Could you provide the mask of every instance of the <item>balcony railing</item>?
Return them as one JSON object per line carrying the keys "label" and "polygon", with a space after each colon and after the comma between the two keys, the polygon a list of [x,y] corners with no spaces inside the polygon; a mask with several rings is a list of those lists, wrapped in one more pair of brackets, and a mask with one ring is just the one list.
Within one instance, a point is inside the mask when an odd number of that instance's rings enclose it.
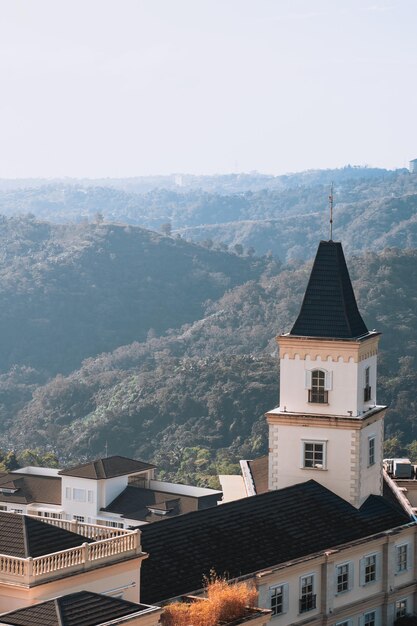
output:
{"label": "balcony railing", "polygon": [[[124,558],[141,555],[140,534],[138,530],[130,531],[124,530],[122,534],[90,543],[83,543],[77,547],[38,557],[21,558],[0,554],[0,581],[4,582],[30,585],[42,581],[92,569],[105,563],[109,564]],[[107,531],[116,531],[121,529],[103,528]]]}
{"label": "balcony railing", "polygon": [[299,612],[302,613],[307,612],[316,608],[316,594],[307,594],[303,596],[302,596],[299,601]]}
{"label": "balcony railing", "polygon": [[66,520],[29,514],[28,516],[42,522],[50,524],[83,536],[89,539],[98,540],[121,536],[130,531],[122,528],[109,527],[96,524],[89,524],[77,521],[78,520]]}

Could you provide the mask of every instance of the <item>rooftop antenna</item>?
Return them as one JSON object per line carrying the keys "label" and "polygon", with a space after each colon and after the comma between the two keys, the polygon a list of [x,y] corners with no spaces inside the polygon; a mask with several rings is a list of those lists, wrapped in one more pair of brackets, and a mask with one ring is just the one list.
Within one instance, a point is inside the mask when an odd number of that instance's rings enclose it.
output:
{"label": "rooftop antenna", "polygon": [[333,195],[333,181],[331,184],[329,198],[330,219],[330,241],[332,241],[333,227],[333,208],[334,204],[333,203],[334,198]]}

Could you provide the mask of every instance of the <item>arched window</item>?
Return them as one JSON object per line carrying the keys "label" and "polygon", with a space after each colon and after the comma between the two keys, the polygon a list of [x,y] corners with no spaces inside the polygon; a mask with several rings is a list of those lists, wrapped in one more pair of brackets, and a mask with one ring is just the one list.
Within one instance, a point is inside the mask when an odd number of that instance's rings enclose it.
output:
{"label": "arched window", "polygon": [[328,394],[326,382],[326,373],[321,370],[313,370],[311,373],[311,384],[309,390],[308,402],[312,403],[328,403]]}

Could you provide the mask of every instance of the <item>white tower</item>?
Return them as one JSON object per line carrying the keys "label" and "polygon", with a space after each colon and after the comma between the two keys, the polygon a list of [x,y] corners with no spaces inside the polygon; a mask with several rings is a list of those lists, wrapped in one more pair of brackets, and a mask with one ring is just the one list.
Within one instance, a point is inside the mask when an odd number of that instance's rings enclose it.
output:
{"label": "white tower", "polygon": [[313,478],[358,508],[370,494],[382,495],[382,467],[383,421],[386,408],[376,404],[377,354],[380,333],[368,331],[358,310],[341,244],[333,241],[322,241],[319,246],[299,315],[290,333],[277,337],[280,353],[280,406],[267,413],[269,428],[269,489],[278,489]]}

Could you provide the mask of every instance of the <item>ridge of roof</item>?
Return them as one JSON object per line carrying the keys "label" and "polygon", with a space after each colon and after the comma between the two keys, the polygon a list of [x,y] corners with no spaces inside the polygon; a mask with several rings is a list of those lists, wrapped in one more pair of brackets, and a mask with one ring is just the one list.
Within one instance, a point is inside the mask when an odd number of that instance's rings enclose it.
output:
{"label": "ridge of roof", "polygon": [[66,469],[60,470],[59,475],[66,476],[71,476],[95,480],[111,478],[147,470],[148,469],[153,469],[157,466],[145,462],[118,455],[114,455],[109,457],[96,459],[85,463],[81,463]]}
{"label": "ridge of roof", "polygon": [[352,340],[370,334],[360,314],[355,297],[341,243],[331,241],[320,241],[299,314],[291,330],[290,335],[295,336],[316,337]]}

